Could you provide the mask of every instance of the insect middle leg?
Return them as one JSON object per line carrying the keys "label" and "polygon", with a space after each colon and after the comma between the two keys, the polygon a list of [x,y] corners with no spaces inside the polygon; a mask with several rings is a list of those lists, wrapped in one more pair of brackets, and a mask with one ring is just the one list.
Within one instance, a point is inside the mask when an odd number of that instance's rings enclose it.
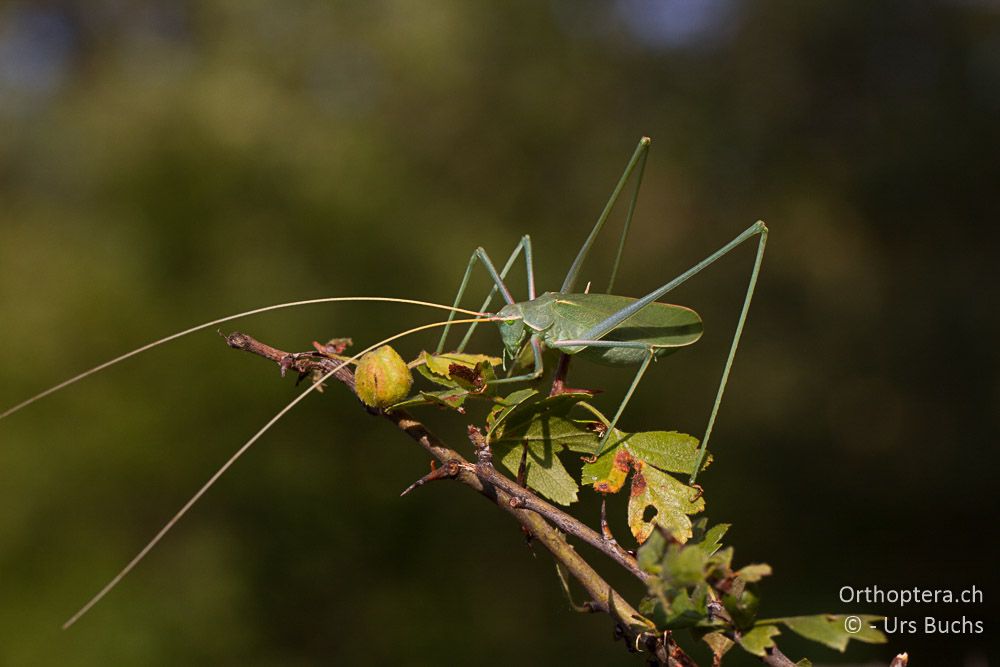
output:
{"label": "insect middle leg", "polygon": [[578,340],[568,340],[566,341],[558,341],[559,345],[589,347],[626,348],[645,349],[646,354],[630,386],[609,423],[598,448],[597,456],[602,455],[607,446],[607,442],[631,398],[651,363],[655,358],[658,347],[637,341]]}

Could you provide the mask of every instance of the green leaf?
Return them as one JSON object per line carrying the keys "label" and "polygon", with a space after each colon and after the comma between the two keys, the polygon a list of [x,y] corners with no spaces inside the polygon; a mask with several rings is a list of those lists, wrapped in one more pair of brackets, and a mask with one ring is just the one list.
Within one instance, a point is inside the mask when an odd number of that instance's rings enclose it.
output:
{"label": "green leaf", "polygon": [[780,634],[780,629],[773,625],[762,625],[756,627],[744,634],[739,639],[739,644],[748,652],[759,657],[764,657],[767,649],[776,646],[772,638]]}
{"label": "green leaf", "polygon": [[524,448],[528,448],[526,485],[555,502],[566,505],[577,500],[578,485],[559,460],[557,455],[566,449],[586,453],[593,453],[599,445],[599,437],[592,427],[592,422],[570,418],[569,412],[581,401],[589,398],[589,394],[571,393],[542,398],[538,393],[514,395],[507,397],[511,404],[491,413],[491,429],[487,437],[493,449],[494,457],[516,475]]}
{"label": "green leaf", "polygon": [[703,551],[707,556],[711,556],[717,552],[721,546],[721,540],[732,524],[724,523],[720,523],[710,528],[704,533],[703,537],[693,544]]}
{"label": "green leaf", "polygon": [[[669,475],[639,461],[633,461],[633,472],[628,510],[628,522],[634,536],[641,545],[652,532],[655,524],[669,531],[674,538],[682,543],[692,536],[690,515],[704,510],[704,500],[700,497],[693,501],[697,491]],[[648,507],[656,511],[648,520],[644,517]]]}
{"label": "green leaf", "polygon": [[771,565],[764,563],[758,564],[749,564],[734,573],[746,582],[758,582],[765,576],[770,576],[772,573]]}
{"label": "green leaf", "polygon": [[690,628],[707,617],[707,588],[702,585],[696,588],[690,596],[684,589],[677,591],[670,604],[670,609],[665,618],[662,625],[658,626],[664,629],[673,629]]}
{"label": "green leaf", "polygon": [[722,598],[723,605],[737,627],[743,629],[752,627],[756,619],[759,604],[759,600],[753,591],[746,589],[741,586],[734,586],[732,590]]}
{"label": "green leaf", "polygon": [[494,427],[488,436],[492,445],[503,449],[525,442],[541,442],[583,453],[595,453],[600,438],[592,427],[592,422],[570,418],[568,414],[575,405],[589,396],[585,394],[563,394],[538,400],[537,395],[525,398],[504,414],[499,414],[495,420]]}
{"label": "green leaf", "polygon": [[519,401],[510,412],[507,418],[511,423],[520,423],[532,420],[538,415],[545,414],[561,417],[568,417],[571,410],[581,402],[591,398],[590,393],[576,392],[565,393],[552,396],[541,396],[536,392],[535,396]]}
{"label": "green leaf", "polygon": [[533,389],[524,389],[514,392],[503,398],[497,400],[498,405],[491,410],[487,417],[486,423],[488,431],[488,436],[491,436],[496,429],[500,427],[512,411],[515,408],[521,403],[537,395],[537,391]]}
{"label": "green leaf", "polygon": [[[604,450],[598,459],[584,466],[581,476],[581,483],[594,486],[595,491],[602,493],[616,493],[624,484],[631,460],[637,459],[662,470],[690,475],[696,462],[697,456],[698,440],[694,437],[676,432],[660,431],[626,433],[616,429],[609,438],[611,445],[604,445]],[[706,468],[712,458],[708,456],[702,469]]]}
{"label": "green leaf", "polygon": [[[567,471],[553,451],[553,444],[543,441],[527,441],[528,453],[526,464],[526,482],[527,486],[558,504],[569,505],[577,500],[578,485],[574,479]],[[494,458],[499,457],[502,464],[514,474],[517,474],[522,456],[522,447],[511,443],[507,443],[494,447]]]}
{"label": "green leaf", "polygon": [[[435,373],[429,369],[426,363],[420,363],[413,368],[419,373],[419,374],[428,380],[443,387],[454,388],[458,387],[458,383],[450,379],[446,376],[442,376]],[[429,355],[425,351],[422,355]],[[420,361],[425,360],[421,356]]]}
{"label": "green leaf", "polygon": [[819,614],[821,615],[790,617],[774,619],[774,622],[780,622],[796,633],[806,638],[823,644],[838,651],[842,652],[846,649],[848,642],[852,639],[867,643],[886,643],[887,639],[883,632],[872,627],[872,623],[882,621],[883,617],[875,615],[855,615],[861,620],[859,632],[849,633],[845,628],[845,622],[849,615],[841,615]]}
{"label": "green leaf", "polygon": [[697,548],[683,547],[679,545],[672,545],[668,549],[663,564],[663,579],[674,587],[683,587],[695,585],[704,581],[707,561],[707,556],[703,551]]}
{"label": "green leaf", "polygon": [[662,532],[655,529],[654,531],[642,546],[637,550],[637,564],[644,571],[653,574],[658,574],[661,570],[661,562],[664,556],[667,546],[667,541]]}
{"label": "green leaf", "polygon": [[586,453],[593,450],[598,440],[597,436],[589,427],[589,423],[550,415],[540,415],[531,421],[505,427],[499,437],[494,439],[492,443],[495,449],[502,450],[525,442],[555,446],[557,454],[564,448],[573,451]]}
{"label": "green leaf", "polygon": [[713,569],[719,572],[721,576],[728,577],[730,573],[732,560],[734,551],[733,547],[724,547],[715,552],[710,558],[709,561]]}

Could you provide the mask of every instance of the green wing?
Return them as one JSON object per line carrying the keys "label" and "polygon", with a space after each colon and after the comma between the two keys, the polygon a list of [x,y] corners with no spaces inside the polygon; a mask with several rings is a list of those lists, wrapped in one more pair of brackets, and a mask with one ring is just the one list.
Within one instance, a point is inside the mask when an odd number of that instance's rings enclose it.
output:
{"label": "green wing", "polygon": [[[601,340],[639,342],[656,347],[658,356],[695,343],[701,336],[703,331],[702,319],[693,309],[677,305],[654,302],[645,307],[604,336]],[[555,315],[553,324],[544,334],[546,344],[551,348],[554,341],[580,339],[584,333],[603,320],[635,302],[635,298],[603,294],[569,294],[556,296],[552,308]],[[634,348],[602,348],[593,347],[579,350],[578,354],[595,362],[613,365],[632,365],[640,363],[646,355],[645,350]]]}

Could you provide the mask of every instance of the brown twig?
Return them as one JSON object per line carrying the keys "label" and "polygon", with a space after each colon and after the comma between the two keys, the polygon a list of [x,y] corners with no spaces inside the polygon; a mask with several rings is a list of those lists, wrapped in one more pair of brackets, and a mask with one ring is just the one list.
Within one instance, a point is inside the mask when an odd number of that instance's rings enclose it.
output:
{"label": "brown twig", "polygon": [[[626,635],[633,643],[652,626],[584,560],[566,540],[561,531],[577,536],[608,554],[645,579],[632,558],[607,549],[600,535],[574,518],[555,508],[502,475],[491,465],[474,465],[444,444],[421,423],[403,410],[383,413],[385,418],[402,430],[445,466],[459,468],[453,478],[474,489],[515,517],[566,569],[587,591],[594,609],[607,613],[626,629]],[[225,337],[228,345],[274,361],[282,368],[291,368],[302,374],[318,371],[328,372],[341,364],[312,353],[291,354],[262,343],[245,334],[235,333]],[[333,376],[354,391],[353,373],[344,366]]]}
{"label": "brown twig", "polygon": [[[482,480],[477,484],[472,484],[480,493],[487,484],[504,490],[517,508],[526,509],[541,515],[560,530],[579,539],[607,555],[643,582],[648,582],[650,576],[639,568],[635,558],[614,541],[609,541],[585,524],[540,498],[529,490],[503,475],[492,466],[480,465],[465,468],[466,475],[473,475]],[[234,333],[225,337],[229,347],[246,351],[271,360],[283,368],[290,368],[301,374],[307,374],[315,371],[328,372],[341,364],[311,352],[296,354],[288,353],[260,342],[248,335],[241,333]],[[382,415],[423,446],[428,453],[444,464],[457,459],[468,464],[462,457],[442,443],[417,420],[405,411],[394,411]],[[334,376],[353,391],[354,387],[353,374],[349,368],[343,367]],[[470,484],[471,480],[467,478],[459,478],[463,483]]]}
{"label": "brown twig", "polygon": [[494,468],[487,470],[480,467],[476,473],[487,482],[505,490],[517,507],[528,509],[541,515],[564,532],[580,539],[608,556],[643,582],[647,584],[651,576],[640,569],[635,558],[616,542],[608,541],[600,534],[574,517],[560,510],[502,474]]}
{"label": "brown twig", "polygon": [[765,649],[765,655],[762,659],[763,663],[772,667],[796,667],[796,663],[791,660],[780,651],[776,646],[772,646],[772,647]]}
{"label": "brown twig", "polygon": [[278,364],[283,377],[287,370],[295,370],[301,377],[315,371],[329,372],[337,369],[333,376],[354,392],[354,378],[352,370],[341,362],[329,358],[317,352],[288,353],[263,343],[246,334],[235,332],[224,337],[229,347],[249,352],[271,360]]}

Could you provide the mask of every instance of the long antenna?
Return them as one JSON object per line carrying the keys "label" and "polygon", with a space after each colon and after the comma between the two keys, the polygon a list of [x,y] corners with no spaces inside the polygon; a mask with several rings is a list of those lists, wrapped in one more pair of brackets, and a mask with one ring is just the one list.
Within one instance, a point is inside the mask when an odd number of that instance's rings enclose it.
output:
{"label": "long antenna", "polygon": [[313,304],[352,301],[369,301],[398,303],[423,306],[481,317],[488,314],[436,303],[402,298],[382,297],[328,297],[282,303],[246,311],[200,324],[149,343],[82,372],[27,399],[0,413],[0,421],[37,401],[120,362],[163,344],[201,330],[243,317],[275,310]]}
{"label": "long antenna", "polygon": [[[394,335],[370,346],[341,363],[314,382],[275,415],[228,459],[137,554],[130,562],[78,611],[62,625],[62,629],[66,630],[84,615],[106,595],[150,552],[172,528],[237,460],[266,432],[280,419],[309,394],[343,367],[355,361],[368,352],[399,338],[428,329],[447,325],[449,321],[442,321],[413,328]],[[459,321],[451,320],[451,324],[477,323],[484,321],[494,321],[494,318],[472,318]]]}

